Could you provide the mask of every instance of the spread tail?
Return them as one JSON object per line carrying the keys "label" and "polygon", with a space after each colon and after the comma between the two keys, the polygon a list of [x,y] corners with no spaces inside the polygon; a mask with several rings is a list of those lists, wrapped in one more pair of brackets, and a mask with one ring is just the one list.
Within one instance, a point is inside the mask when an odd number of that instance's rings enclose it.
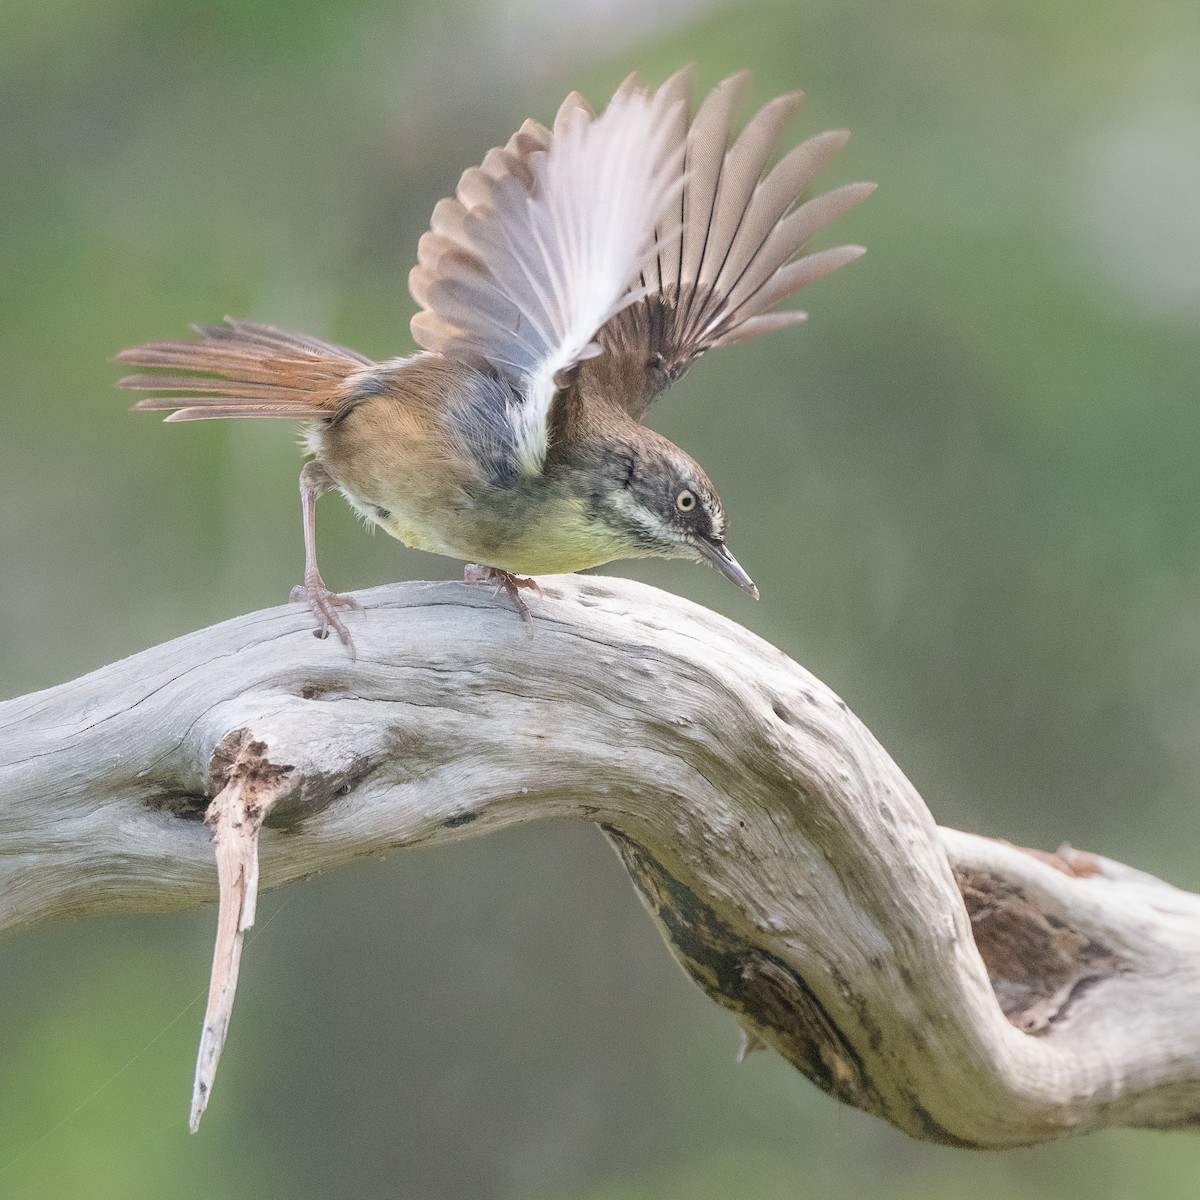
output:
{"label": "spread tail", "polygon": [[373,363],[353,350],[255,322],[227,318],[224,325],[194,326],[201,340],[154,342],[122,351],[115,362],[170,372],[134,374],[118,380],[117,387],[171,394],[146,397],[132,406],[137,410],[172,410],[166,421],[252,417],[284,418],[298,420],[333,417],[349,396],[345,381]]}

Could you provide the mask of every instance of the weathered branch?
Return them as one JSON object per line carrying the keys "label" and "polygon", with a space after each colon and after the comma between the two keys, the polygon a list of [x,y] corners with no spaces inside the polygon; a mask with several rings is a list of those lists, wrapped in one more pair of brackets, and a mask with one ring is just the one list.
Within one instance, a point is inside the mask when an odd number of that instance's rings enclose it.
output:
{"label": "weathered branch", "polygon": [[936,826],[913,787],[844,703],[804,670],[745,630],[678,598],[622,580],[554,578],[535,607],[534,637],[488,589],[451,584],[402,584],[364,594],[368,613],[355,624],[358,658],[310,636],[307,613],[291,606],[248,615],[161,646],[55,689],[0,704],[0,928],[74,914],[192,906],[214,896],[213,849],[205,814],[218,835],[223,907],[193,1118],[203,1109],[232,1000],[241,935],[252,921],[257,848],[265,887],[389,848],[434,844],[542,817],[579,816],[603,827],[677,958],[699,986],[822,1088],[924,1139],[972,1147],[1018,1146],[1104,1126],[1197,1127],[1200,1115],[1200,899],[1129,868],[1068,849],[1048,856]]}

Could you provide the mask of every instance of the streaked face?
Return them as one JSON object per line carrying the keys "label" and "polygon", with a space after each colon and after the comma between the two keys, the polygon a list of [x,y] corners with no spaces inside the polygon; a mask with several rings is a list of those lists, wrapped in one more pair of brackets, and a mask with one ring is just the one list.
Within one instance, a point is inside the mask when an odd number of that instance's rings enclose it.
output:
{"label": "streaked face", "polygon": [[629,556],[683,557],[715,566],[722,574],[757,598],[757,589],[725,545],[726,520],[722,503],[709,479],[696,462],[668,442],[660,451],[635,457],[626,486],[612,497],[611,512],[637,547]]}

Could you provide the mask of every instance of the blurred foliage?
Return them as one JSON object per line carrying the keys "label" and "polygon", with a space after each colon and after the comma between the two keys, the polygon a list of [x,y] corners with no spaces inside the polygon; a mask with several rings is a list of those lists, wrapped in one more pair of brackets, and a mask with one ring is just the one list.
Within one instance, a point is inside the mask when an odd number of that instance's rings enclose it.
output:
{"label": "blurred foliage", "polygon": [[[639,563],[629,571],[727,612],[803,661],[848,698],[946,822],[1044,847],[1069,839],[1196,888],[1199,700],[1200,192],[1200,9],[1190,0],[750,0],[746,3],[482,0],[7,0],[0,8],[0,406],[0,695],[43,687],[188,629],[285,598],[301,567],[294,438],[277,424],[164,428],[109,389],[115,350],[231,313],[303,328],[384,358],[408,350],[406,275],[433,202],[529,113],[546,118],[570,87],[600,100],[634,67],[655,79],[694,59],[703,85],[750,65],[754,101],[800,85],[809,95],[796,135],[847,124],[856,136],[823,183],[875,177],[881,191],[835,231],[871,254],[805,294],[810,325],[705,360],[652,419],[709,467],[732,513],[735,550],[764,590],[761,606],[690,564]],[[10,937],[0,951],[0,1193],[6,1197],[389,1196],[640,1200],[651,1197],[1193,1197],[1200,1149],[1187,1138],[1116,1133],[1029,1152],[984,1157],[922,1146],[828,1100],[768,1055],[734,1066],[735,1029],[672,966],[615,862],[592,830],[546,826],[354,869],[264,898],[217,1093],[197,1139],[184,1125],[214,914],[85,922]],[[322,567],[335,588],[457,572],[460,567],[363,534],[343,505],[321,505]]]}

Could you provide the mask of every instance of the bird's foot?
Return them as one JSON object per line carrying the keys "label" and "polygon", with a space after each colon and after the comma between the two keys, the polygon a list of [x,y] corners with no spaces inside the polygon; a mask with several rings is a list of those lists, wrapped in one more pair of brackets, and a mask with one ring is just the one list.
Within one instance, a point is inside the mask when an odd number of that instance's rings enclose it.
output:
{"label": "bird's foot", "polygon": [[520,595],[520,590],[531,590],[540,598],[543,594],[541,587],[534,579],[513,574],[499,569],[477,564],[469,564],[464,569],[464,583],[494,582],[506,592],[522,621],[532,624],[532,613],[528,606]]}
{"label": "bird's foot", "polygon": [[317,627],[314,631],[314,636],[325,639],[333,629],[354,658],[355,650],[353,640],[345,624],[336,611],[339,607],[361,612],[364,607],[351,596],[333,593],[324,583],[319,574],[306,578],[306,582],[293,588],[289,596],[290,601],[307,603],[317,620]]}

